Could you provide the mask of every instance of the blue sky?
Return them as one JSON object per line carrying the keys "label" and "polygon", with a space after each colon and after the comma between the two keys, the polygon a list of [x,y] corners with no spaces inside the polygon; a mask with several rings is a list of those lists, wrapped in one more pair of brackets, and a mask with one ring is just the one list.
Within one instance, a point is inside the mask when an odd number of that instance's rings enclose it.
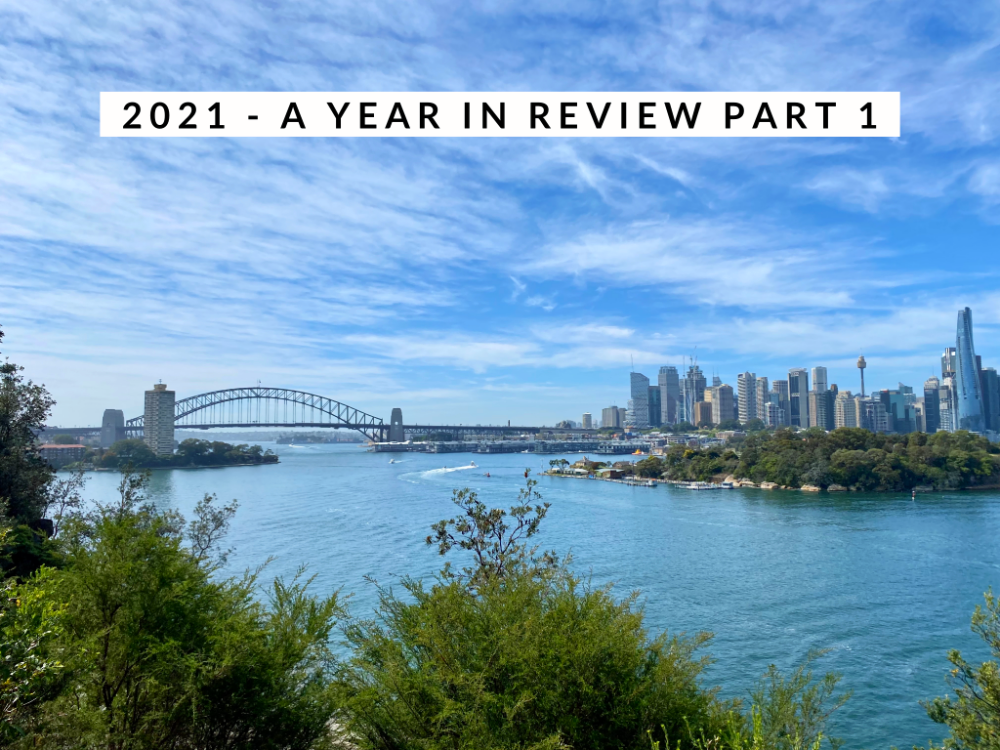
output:
{"label": "blue sky", "polygon": [[[629,360],[648,375],[691,354],[730,384],[744,368],[775,379],[794,366],[826,365],[840,387],[857,389],[856,356],[866,355],[868,387],[918,384],[938,370],[941,350],[954,343],[957,308],[973,307],[978,350],[987,364],[1000,367],[1000,234],[1000,6],[975,2],[550,2],[182,2],[6,0],[0,7],[0,322],[7,334],[4,351],[56,396],[55,424],[95,424],[108,406],[140,414],[143,390],[161,378],[182,396],[255,382],[311,390],[387,418],[392,406],[402,406],[407,421],[550,423],[627,400]],[[900,139],[452,139],[98,139],[98,93],[103,90],[789,91],[900,90],[903,134]]]}

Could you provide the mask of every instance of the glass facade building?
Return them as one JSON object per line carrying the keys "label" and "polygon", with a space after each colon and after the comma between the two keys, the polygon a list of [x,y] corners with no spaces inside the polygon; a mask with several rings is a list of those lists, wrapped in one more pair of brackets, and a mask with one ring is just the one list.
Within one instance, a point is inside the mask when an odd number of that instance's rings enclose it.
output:
{"label": "glass facade building", "polygon": [[955,364],[955,378],[956,428],[982,434],[986,429],[980,378],[974,347],[971,309],[967,307],[958,312]]}
{"label": "glass facade building", "polygon": [[650,427],[649,412],[649,379],[640,373],[632,372],[630,376],[631,396],[629,408],[629,425],[637,429],[646,429]]}

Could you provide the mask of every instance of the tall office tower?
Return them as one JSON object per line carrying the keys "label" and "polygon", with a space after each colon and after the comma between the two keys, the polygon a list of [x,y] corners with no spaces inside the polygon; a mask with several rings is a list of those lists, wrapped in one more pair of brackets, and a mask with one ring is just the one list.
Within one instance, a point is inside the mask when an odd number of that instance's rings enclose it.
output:
{"label": "tall office tower", "polygon": [[955,397],[955,385],[953,376],[942,377],[939,400],[939,408],[940,430],[948,432],[954,432],[957,428],[957,419]]}
{"label": "tall office tower", "polygon": [[805,428],[809,426],[809,413],[808,400],[809,384],[808,371],[803,368],[794,368],[789,371],[788,381],[790,408],[790,426]]}
{"label": "tall office tower", "polygon": [[767,419],[769,399],[769,382],[767,377],[763,376],[756,379],[755,388],[755,399],[757,410],[756,416],[766,424],[770,425]]}
{"label": "tall office tower", "polygon": [[717,375],[713,375],[712,384],[712,388],[722,385],[721,377]]}
{"label": "tall office tower", "polygon": [[726,383],[713,388],[712,399],[712,420],[713,424],[717,425],[723,422],[732,420],[734,411],[734,396],[732,387]]}
{"label": "tall office tower", "polygon": [[812,367],[812,371],[813,391],[824,391],[828,390],[827,368],[822,366]]}
{"label": "tall office tower", "polygon": [[834,407],[834,428],[851,427],[857,427],[857,410],[855,402],[850,391],[839,392],[835,398]]}
{"label": "tall office tower", "polygon": [[154,384],[153,389],[145,391],[145,403],[143,427],[144,441],[153,452],[158,455],[171,455],[174,450],[174,440],[175,392],[168,390],[165,384]]}
{"label": "tall office tower", "polygon": [[985,430],[983,402],[980,383],[979,370],[976,366],[976,357],[974,348],[971,309],[967,307],[958,313],[955,382],[955,398],[957,406],[958,429],[982,434]]}
{"label": "tall office tower", "polygon": [[872,432],[879,432],[884,433],[889,431],[889,426],[885,406],[879,398],[875,397],[859,398],[859,407],[858,412],[860,417],[859,426],[867,429]]}
{"label": "tall office tower", "polygon": [[123,410],[107,409],[103,413],[102,426],[100,436],[100,444],[102,448],[109,448],[116,442],[124,438],[125,434],[125,420]]}
{"label": "tall office tower", "polygon": [[602,409],[601,418],[601,428],[620,428],[622,425],[619,406],[610,406]]}
{"label": "tall office tower", "polygon": [[932,434],[938,431],[941,427],[940,414],[940,397],[941,381],[936,377],[931,377],[924,382],[924,412],[925,430],[928,434]]}
{"label": "tall office tower", "polygon": [[831,392],[827,390],[818,391],[814,389],[808,393],[809,415],[809,427],[818,427],[824,430],[828,430],[833,429],[833,413],[831,399]]}
{"label": "tall office tower", "polygon": [[620,407],[618,409],[618,426],[624,428],[626,424],[627,414],[628,416],[628,411],[626,408]]}
{"label": "tall office tower", "polygon": [[677,368],[672,366],[664,366],[659,369],[658,384],[661,391],[661,424],[676,424],[678,420],[678,400],[680,395],[679,378]]}
{"label": "tall office tower", "polygon": [[704,393],[707,383],[705,376],[697,365],[691,364],[684,378],[680,383],[680,409],[683,413],[677,419],[690,422],[693,415],[693,404],[704,400]]}
{"label": "tall office tower", "polygon": [[695,403],[693,410],[694,418],[693,424],[698,427],[705,426],[711,427],[713,423],[712,406],[711,402],[700,401]]}
{"label": "tall office tower", "polygon": [[630,425],[638,429],[646,429],[650,426],[649,417],[649,379],[640,373],[630,372],[631,396],[629,411]]}
{"label": "tall office tower", "polygon": [[914,410],[916,429],[917,432],[926,433],[926,415],[925,402],[923,397],[919,397],[914,405]]}
{"label": "tall office tower", "polygon": [[757,418],[756,391],[756,378],[755,373],[745,372],[737,375],[737,384],[739,415],[739,420],[743,425]]}
{"label": "tall office tower", "polygon": [[650,427],[658,427],[662,425],[661,394],[661,390],[658,385],[654,386],[650,385],[648,389],[648,415]]}
{"label": "tall office tower", "polygon": [[997,372],[994,368],[981,368],[980,374],[984,411],[984,419],[986,430],[1000,433],[1000,383]]}
{"label": "tall office tower", "polygon": [[898,390],[884,389],[873,394],[873,398],[878,398],[883,404],[886,412],[889,432],[904,434],[915,431],[916,427],[915,413],[913,408],[914,404],[910,402],[908,397],[913,394]]}
{"label": "tall office tower", "polygon": [[833,429],[833,405],[827,379],[827,368],[822,366],[812,367],[813,387],[808,396],[809,412],[808,426],[813,427],[819,427],[825,430]]}
{"label": "tall office tower", "polygon": [[787,380],[775,380],[772,385],[772,394],[778,396],[778,404],[782,411],[783,419],[781,424],[786,426],[791,424],[791,417],[789,399],[789,385]]}
{"label": "tall office tower", "polygon": [[956,370],[956,349],[953,347],[949,347],[945,349],[941,359],[942,379],[949,377],[954,377]]}
{"label": "tall office tower", "polygon": [[592,414],[588,412],[582,415],[582,429],[593,429],[593,421]]}

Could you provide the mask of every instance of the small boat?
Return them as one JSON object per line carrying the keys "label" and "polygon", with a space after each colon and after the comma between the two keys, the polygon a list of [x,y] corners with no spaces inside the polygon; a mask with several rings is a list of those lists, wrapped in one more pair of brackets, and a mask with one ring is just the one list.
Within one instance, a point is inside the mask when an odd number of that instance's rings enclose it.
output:
{"label": "small boat", "polygon": [[398,462],[394,459],[390,459],[389,462],[389,464],[394,464]]}
{"label": "small boat", "polygon": [[706,482],[698,481],[690,482],[682,486],[687,489],[698,490],[707,490],[720,489],[720,486]]}
{"label": "small boat", "polygon": [[720,486],[721,489],[733,489],[737,487],[736,483],[729,481],[723,481]]}
{"label": "small boat", "polygon": [[470,461],[470,467],[473,468],[478,468],[477,464],[473,461]]}

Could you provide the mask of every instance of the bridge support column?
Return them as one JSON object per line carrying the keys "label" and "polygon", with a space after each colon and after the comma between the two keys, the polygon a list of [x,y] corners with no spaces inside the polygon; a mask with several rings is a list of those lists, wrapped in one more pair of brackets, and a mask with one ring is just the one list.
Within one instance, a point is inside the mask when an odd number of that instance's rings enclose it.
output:
{"label": "bridge support column", "polygon": [[403,420],[401,408],[393,408],[391,413],[390,424],[388,432],[388,438],[390,442],[403,442],[405,438],[403,427]]}

